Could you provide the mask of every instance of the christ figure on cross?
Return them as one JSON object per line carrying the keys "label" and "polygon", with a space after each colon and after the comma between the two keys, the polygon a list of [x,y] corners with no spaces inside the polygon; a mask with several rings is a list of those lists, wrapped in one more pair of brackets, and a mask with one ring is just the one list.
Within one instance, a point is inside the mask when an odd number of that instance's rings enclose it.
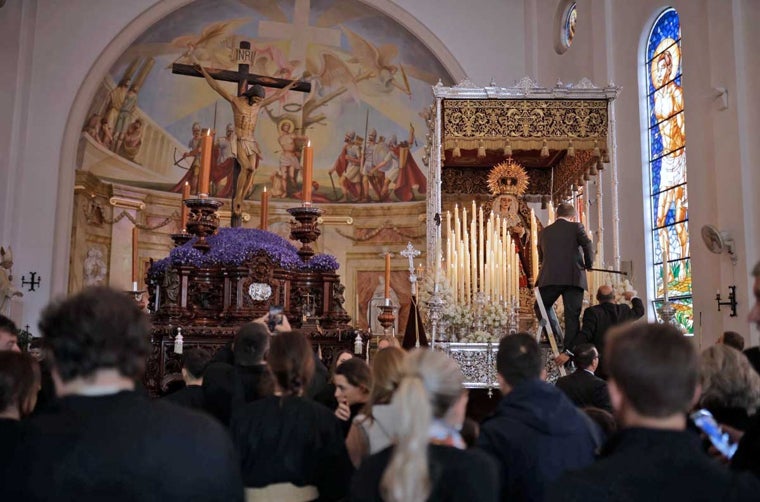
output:
{"label": "christ figure on cross", "polygon": [[276,101],[298,83],[297,78],[270,96],[266,98],[264,87],[255,83],[239,96],[228,93],[206,70],[190,52],[190,58],[206,80],[210,87],[232,105],[237,151],[237,159],[241,167],[241,171],[233,201],[233,213],[241,214],[243,201],[252,188],[255,172],[258,168],[261,152],[255,139],[254,134],[259,113],[262,108]]}

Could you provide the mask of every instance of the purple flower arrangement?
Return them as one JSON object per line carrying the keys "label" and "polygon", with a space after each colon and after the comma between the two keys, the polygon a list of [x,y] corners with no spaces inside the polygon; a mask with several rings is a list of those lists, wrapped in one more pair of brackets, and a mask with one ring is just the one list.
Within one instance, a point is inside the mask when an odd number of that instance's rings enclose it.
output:
{"label": "purple flower arrangement", "polygon": [[336,271],[339,267],[337,260],[334,256],[327,254],[316,254],[307,262],[301,265],[301,270],[319,272],[331,272]]}
{"label": "purple flower arrangement", "polygon": [[167,258],[155,262],[149,271],[149,275],[161,276],[168,266],[193,266],[200,267],[223,266],[242,266],[252,255],[263,251],[280,267],[288,270],[333,271],[338,269],[339,265],[334,256],[323,254],[316,255],[307,263],[302,262],[296,248],[285,239],[271,232],[257,229],[223,227],[216,234],[207,238],[210,249],[206,254],[192,247],[197,237],[172,250]]}

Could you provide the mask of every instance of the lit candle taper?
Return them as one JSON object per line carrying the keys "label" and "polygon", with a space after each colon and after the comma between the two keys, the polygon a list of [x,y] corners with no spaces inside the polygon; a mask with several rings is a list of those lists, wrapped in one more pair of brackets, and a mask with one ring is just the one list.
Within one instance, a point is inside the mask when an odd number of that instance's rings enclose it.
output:
{"label": "lit candle taper", "polygon": [[265,186],[261,195],[261,204],[260,225],[260,229],[267,230],[268,226],[268,211],[269,199],[270,195],[267,190],[267,187]]}
{"label": "lit candle taper", "polygon": [[190,198],[190,187],[189,182],[186,181],[183,186],[182,192],[181,213],[181,225],[180,232],[186,232],[187,222],[188,222],[189,208],[184,204],[184,200]]}
{"label": "lit candle taper", "polygon": [[385,253],[385,278],[384,293],[384,297],[386,300],[390,299],[390,291],[391,269],[391,257],[390,253]]}
{"label": "lit candle taper", "polygon": [[138,273],[139,269],[138,252],[138,248],[139,230],[135,225],[132,230],[132,269],[132,282],[133,290],[137,290],[138,286]]}
{"label": "lit candle taper", "polygon": [[303,191],[302,189],[303,197],[303,204],[310,205],[312,201],[312,187],[313,165],[313,148],[311,145],[309,140],[307,144],[303,149]]}
{"label": "lit candle taper", "polygon": [[207,129],[205,134],[201,136],[201,159],[199,181],[199,196],[203,198],[208,197],[209,193],[211,158],[213,147],[213,137],[211,129]]}

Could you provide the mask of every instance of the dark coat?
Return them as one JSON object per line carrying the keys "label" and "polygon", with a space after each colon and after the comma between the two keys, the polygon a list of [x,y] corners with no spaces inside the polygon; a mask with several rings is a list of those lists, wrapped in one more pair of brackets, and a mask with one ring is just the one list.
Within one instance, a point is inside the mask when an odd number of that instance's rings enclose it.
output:
{"label": "dark coat", "polygon": [[299,486],[313,485],[318,488],[321,501],[339,500],[346,495],[353,470],[346,448],[344,438],[339,421],[331,411],[307,398],[270,396],[248,404],[233,415],[230,431],[240,456],[244,483],[249,487],[264,487],[271,484],[289,482]]}
{"label": "dark coat", "polygon": [[756,476],[760,477],[760,414],[756,413],[750,420],[744,434],[739,442],[738,448],[731,460],[731,468],[737,470],[747,470],[753,472]]}
{"label": "dark coat", "polygon": [[204,374],[203,387],[204,397],[208,411],[225,425],[229,425],[230,419],[235,409],[261,398],[271,395],[274,391],[274,380],[267,365],[263,364],[251,366],[244,366],[232,365],[220,362],[216,362],[209,365]]}
{"label": "dark coat", "polygon": [[0,418],[0,493],[2,493],[2,487],[15,482],[13,479],[8,479],[15,455],[15,449],[19,444],[21,429],[21,423],[17,420]]}
{"label": "dark coat", "polygon": [[203,390],[202,386],[198,385],[191,385],[180,389],[164,397],[166,401],[190,408],[200,411],[207,412]]}
{"label": "dark coat", "polygon": [[[473,502],[494,502],[498,500],[498,471],[495,461],[489,456],[477,450],[461,450],[448,446],[430,445],[428,449],[428,462],[431,481],[431,493],[427,500],[441,502],[449,501],[454,502],[464,501]],[[382,477],[392,455],[393,448],[389,447],[364,460],[352,481],[349,501],[382,502],[379,487]]]}
{"label": "dark coat", "polygon": [[536,379],[519,384],[501,400],[494,415],[483,421],[477,446],[497,459],[499,463],[501,486],[501,500],[542,501],[546,486],[568,470],[583,468],[593,462],[596,443],[594,424],[555,386]]}
{"label": "dark coat", "polygon": [[593,245],[581,223],[572,222],[559,218],[555,222],[545,227],[538,237],[538,248],[541,267],[536,283],[538,287],[551,286],[573,286],[587,289],[586,269],[592,267],[594,256]]}
{"label": "dark coat", "polygon": [[[632,308],[625,304],[620,304],[609,302],[602,303],[586,308],[582,318],[582,326],[574,344],[591,343],[595,345],[599,353],[600,358],[597,370],[597,375],[606,378],[607,373],[604,361],[604,354],[606,334],[611,327],[635,320],[643,316],[645,311],[642,299],[635,297],[631,300]],[[575,347],[567,347],[572,351]]]}
{"label": "dark coat", "polygon": [[[90,501],[224,501],[243,501],[244,495],[237,458],[226,430],[210,417],[161,400],[150,400],[134,391],[102,396],[68,396],[58,400],[43,412],[22,424],[22,447],[14,460],[15,480],[12,486],[0,486],[0,500],[81,502]],[[10,495],[4,490],[15,490]]]}
{"label": "dark coat", "polygon": [[559,378],[555,385],[564,392],[576,406],[581,408],[586,407],[594,407],[603,409],[607,411],[612,412],[611,404],[606,382],[588,371],[582,369],[578,369],[570,375]]}
{"label": "dark coat", "polygon": [[750,474],[733,473],[710,457],[700,449],[699,437],[691,432],[647,429],[628,429],[621,432],[607,443],[600,459],[593,465],[582,470],[566,474],[548,490],[546,501],[608,502],[649,501],[745,501],[758,500],[760,492],[760,482]]}

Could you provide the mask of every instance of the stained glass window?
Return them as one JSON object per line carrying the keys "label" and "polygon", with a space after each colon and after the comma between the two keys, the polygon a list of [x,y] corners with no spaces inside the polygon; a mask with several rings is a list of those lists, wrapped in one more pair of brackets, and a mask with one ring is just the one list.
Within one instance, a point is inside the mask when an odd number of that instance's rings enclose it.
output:
{"label": "stained glass window", "polygon": [[651,243],[652,255],[650,259],[655,294],[654,303],[658,307],[667,299],[672,303],[676,311],[676,321],[689,333],[693,333],[693,314],[689,242],[686,156],[680,19],[676,9],[668,8],[657,17],[650,31],[646,48],[644,69],[648,83],[647,89],[648,131],[648,153],[649,193],[651,204]]}
{"label": "stained glass window", "polygon": [[563,48],[569,48],[573,41],[575,35],[577,16],[577,7],[575,2],[572,2],[567,8],[564,15],[562,27],[562,35],[561,33]]}

